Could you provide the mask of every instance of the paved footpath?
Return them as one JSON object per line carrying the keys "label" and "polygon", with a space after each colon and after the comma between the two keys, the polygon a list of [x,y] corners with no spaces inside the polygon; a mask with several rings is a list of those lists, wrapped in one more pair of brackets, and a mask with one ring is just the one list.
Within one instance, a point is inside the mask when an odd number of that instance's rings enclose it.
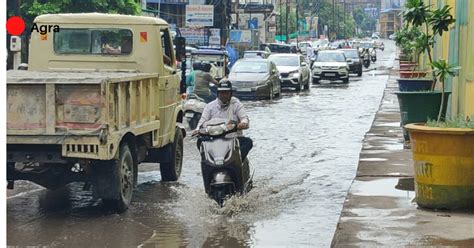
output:
{"label": "paved footpath", "polygon": [[396,66],[391,72],[380,107],[371,128],[365,137],[361,152],[356,176],[349,190],[332,242],[332,247],[398,247],[409,246],[413,247],[430,246],[474,247],[474,212],[460,212],[440,211],[418,208],[414,199],[413,168],[411,150],[403,148],[403,137],[400,125],[400,117],[397,96],[392,93],[398,90],[396,79],[398,75],[398,60]]}

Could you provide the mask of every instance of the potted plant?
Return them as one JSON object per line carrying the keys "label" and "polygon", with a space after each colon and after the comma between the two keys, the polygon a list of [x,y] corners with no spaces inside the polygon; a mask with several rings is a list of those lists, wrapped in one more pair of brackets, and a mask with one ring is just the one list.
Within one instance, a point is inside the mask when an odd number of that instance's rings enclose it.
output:
{"label": "potted plant", "polygon": [[[433,11],[421,0],[408,0],[406,3],[406,9],[403,13],[404,20],[413,27],[425,27],[425,33],[417,37],[414,41],[415,50],[419,52],[416,56],[420,56],[422,52],[426,52],[431,66],[431,70],[434,78],[413,80],[416,78],[410,78],[408,82],[402,79],[398,79],[399,83],[400,91],[396,93],[399,101],[402,124],[402,126],[409,123],[425,122],[429,119],[437,119],[441,108],[441,119],[445,115],[447,107],[447,101],[441,102],[442,98],[449,96],[450,92],[444,92],[444,84],[443,91],[435,90],[436,82],[435,70],[431,51],[434,47],[434,35],[438,34],[441,36],[443,32],[449,30],[449,26],[456,21],[449,12],[451,7],[447,5],[442,8]],[[405,129],[404,134],[405,141],[409,142],[409,136]],[[411,87],[416,85],[415,80],[421,87]],[[434,34],[429,33],[430,28]],[[409,86],[403,86],[404,83]]]}

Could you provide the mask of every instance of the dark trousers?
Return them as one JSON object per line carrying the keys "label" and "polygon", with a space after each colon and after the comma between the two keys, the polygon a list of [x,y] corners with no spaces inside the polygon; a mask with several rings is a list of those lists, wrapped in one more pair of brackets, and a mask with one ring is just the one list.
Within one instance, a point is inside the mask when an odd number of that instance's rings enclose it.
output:
{"label": "dark trousers", "polygon": [[[241,156],[242,157],[242,161],[244,161],[247,156],[249,152],[252,149],[253,145],[253,140],[247,137],[237,137],[238,141],[239,140]],[[206,139],[206,138],[199,137],[197,141],[197,147],[199,151],[202,141]]]}

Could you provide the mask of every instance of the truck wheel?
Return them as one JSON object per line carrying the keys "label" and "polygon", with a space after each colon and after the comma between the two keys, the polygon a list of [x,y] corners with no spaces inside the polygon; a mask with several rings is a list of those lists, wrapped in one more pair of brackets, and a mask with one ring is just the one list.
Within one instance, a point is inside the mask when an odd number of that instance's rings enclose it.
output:
{"label": "truck wheel", "polygon": [[127,143],[123,143],[120,147],[119,152],[119,158],[109,165],[112,166],[112,175],[102,175],[105,176],[110,176],[112,184],[111,186],[117,189],[119,195],[118,199],[103,199],[105,205],[109,206],[114,209],[121,213],[128,209],[132,197],[134,181],[134,166],[132,154]]}
{"label": "truck wheel", "polygon": [[344,84],[348,84],[349,82],[349,78],[345,79],[342,80]]}
{"label": "truck wheel", "polygon": [[357,74],[358,77],[361,77],[362,75],[362,67],[359,72]]}
{"label": "truck wheel", "polygon": [[168,144],[171,146],[171,157],[167,163],[161,163],[160,168],[161,176],[163,181],[175,181],[179,178],[181,171],[183,159],[183,136],[180,128],[176,127],[175,132],[174,142],[172,144]]}

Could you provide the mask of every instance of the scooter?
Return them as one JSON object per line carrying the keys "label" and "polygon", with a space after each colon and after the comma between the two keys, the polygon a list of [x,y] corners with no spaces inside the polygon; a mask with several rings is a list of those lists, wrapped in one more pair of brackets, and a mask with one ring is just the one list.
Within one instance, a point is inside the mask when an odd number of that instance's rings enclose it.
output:
{"label": "scooter", "polygon": [[363,56],[363,64],[365,68],[368,68],[370,65],[370,55],[367,53],[366,52]]}
{"label": "scooter", "polygon": [[[188,124],[189,129],[192,130],[196,129],[198,123],[202,115],[204,109],[207,104],[205,100],[195,94],[192,93],[188,95],[188,96],[185,103],[184,102],[184,107],[185,119]],[[211,92],[212,90],[216,96],[217,94],[217,86],[210,82],[209,86],[211,90]]]}
{"label": "scooter", "polygon": [[195,130],[200,119],[204,109],[207,104],[206,103],[203,99],[194,94],[190,94],[187,99],[184,105],[184,110],[186,123],[187,123],[190,130]]}
{"label": "scooter", "polygon": [[374,62],[375,63],[377,59],[376,53],[375,49],[372,49],[371,53],[370,51],[370,55],[372,62]]}
{"label": "scooter", "polygon": [[201,168],[205,192],[221,206],[227,198],[235,194],[239,193],[243,194],[249,192],[252,187],[253,172],[250,176],[250,168],[248,158],[242,161],[241,157],[239,141],[236,136],[231,133],[237,132],[237,127],[236,123],[226,124],[226,119],[214,118],[203,124],[203,128],[200,128],[198,134],[202,140],[199,148],[201,156]]}

